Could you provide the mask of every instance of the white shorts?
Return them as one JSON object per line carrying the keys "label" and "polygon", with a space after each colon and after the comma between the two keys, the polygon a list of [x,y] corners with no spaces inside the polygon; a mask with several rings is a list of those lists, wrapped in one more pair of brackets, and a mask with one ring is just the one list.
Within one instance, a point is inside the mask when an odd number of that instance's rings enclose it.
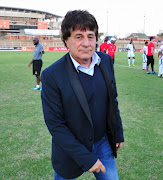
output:
{"label": "white shorts", "polygon": [[127,56],[128,57],[135,57],[134,52],[132,52],[128,51]]}

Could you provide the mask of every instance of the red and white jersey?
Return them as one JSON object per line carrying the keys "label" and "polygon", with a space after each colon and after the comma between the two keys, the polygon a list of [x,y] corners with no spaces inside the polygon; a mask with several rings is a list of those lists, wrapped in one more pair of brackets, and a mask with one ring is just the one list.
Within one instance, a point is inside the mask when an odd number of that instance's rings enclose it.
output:
{"label": "red and white jersey", "polygon": [[114,44],[107,44],[106,49],[106,53],[107,53],[112,57],[110,58],[114,59],[116,49],[116,45]]}
{"label": "red and white jersey", "polygon": [[151,51],[153,47],[154,53],[155,51],[155,46],[153,42],[150,42],[148,45],[148,51],[147,55],[150,56],[152,56],[153,55]]}
{"label": "red and white jersey", "polygon": [[100,46],[100,52],[106,52],[104,51],[106,46],[107,46],[107,43],[105,42],[106,43],[102,43]]}

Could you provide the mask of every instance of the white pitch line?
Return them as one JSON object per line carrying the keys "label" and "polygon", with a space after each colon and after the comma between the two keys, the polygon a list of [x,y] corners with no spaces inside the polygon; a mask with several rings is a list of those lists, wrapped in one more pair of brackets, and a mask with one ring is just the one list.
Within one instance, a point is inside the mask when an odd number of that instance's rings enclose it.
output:
{"label": "white pitch line", "polygon": [[126,65],[114,64],[114,65],[122,67],[135,69],[142,70],[140,67],[127,66]]}

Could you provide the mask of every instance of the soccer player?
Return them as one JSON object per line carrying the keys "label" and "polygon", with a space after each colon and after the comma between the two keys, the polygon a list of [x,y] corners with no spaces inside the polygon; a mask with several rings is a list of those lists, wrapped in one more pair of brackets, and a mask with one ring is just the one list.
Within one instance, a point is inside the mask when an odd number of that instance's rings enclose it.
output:
{"label": "soccer player", "polygon": [[145,45],[143,48],[143,57],[142,70],[145,70],[146,72],[147,68],[147,57],[148,47],[148,43],[146,40]]}
{"label": "soccer player", "polygon": [[126,48],[128,52],[127,56],[128,58],[128,66],[130,66],[130,58],[132,57],[133,58],[132,61],[132,66],[136,66],[134,64],[135,60],[134,49],[135,49],[132,38],[130,41],[130,42],[126,47]]}
{"label": "soccer player", "polygon": [[163,77],[163,42],[162,40],[162,45],[160,46],[158,54],[159,66],[159,71],[158,75],[160,78]]}
{"label": "soccer player", "polygon": [[33,43],[35,46],[34,53],[32,61],[29,63],[28,68],[32,67],[31,66],[32,63],[33,65],[33,75],[37,76],[36,77],[36,81],[37,83],[36,87],[32,88],[32,90],[41,90],[40,87],[41,78],[40,74],[42,66],[42,54],[44,54],[44,50],[43,46],[39,43],[39,39],[40,38],[36,37],[33,39]]}
{"label": "soccer player", "polygon": [[154,55],[155,51],[155,47],[154,43],[155,39],[154,37],[150,37],[150,43],[148,45],[147,62],[147,74],[151,74],[149,71],[149,66],[151,63],[152,74],[158,74],[156,73],[155,73],[154,69],[154,65],[155,53]]}
{"label": "soccer player", "polygon": [[110,55],[114,65],[114,60],[116,48],[115,41],[116,43],[116,39],[117,38],[113,37],[109,40],[111,40],[111,43],[106,45],[105,49],[106,47],[106,53],[108,53]]}
{"label": "soccer player", "polygon": [[102,52],[106,53],[105,47],[106,47],[108,39],[108,37],[105,37],[104,41],[100,46],[100,52]]}

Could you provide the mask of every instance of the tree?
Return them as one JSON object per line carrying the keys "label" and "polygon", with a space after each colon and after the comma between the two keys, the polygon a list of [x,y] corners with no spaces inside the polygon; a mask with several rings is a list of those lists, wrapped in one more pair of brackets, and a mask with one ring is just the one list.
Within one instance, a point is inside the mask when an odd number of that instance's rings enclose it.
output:
{"label": "tree", "polygon": [[0,39],[6,39],[7,32],[6,34],[6,32],[1,32],[0,30]]}
{"label": "tree", "polygon": [[98,38],[101,39],[101,36],[105,35],[103,34],[105,33],[98,33]]}
{"label": "tree", "polygon": [[159,37],[163,37],[163,30],[160,30],[158,35],[157,33],[158,38]]}

